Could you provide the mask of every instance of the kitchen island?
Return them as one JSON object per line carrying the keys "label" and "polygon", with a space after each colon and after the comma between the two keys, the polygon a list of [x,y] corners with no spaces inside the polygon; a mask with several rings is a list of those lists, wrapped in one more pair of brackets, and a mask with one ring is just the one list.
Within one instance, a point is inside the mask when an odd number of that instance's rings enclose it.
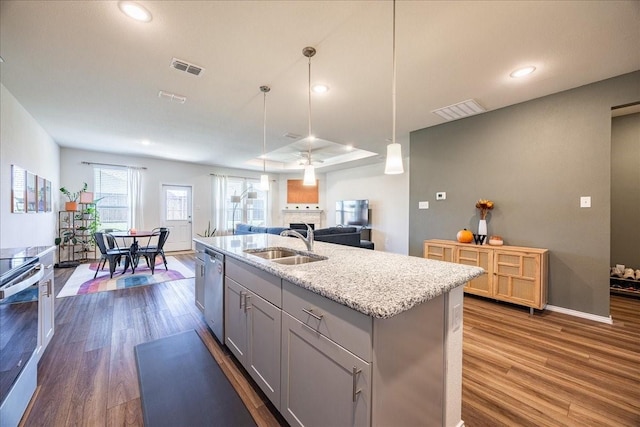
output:
{"label": "kitchen island", "polygon": [[[484,272],[479,268],[319,242],[311,254],[300,239],[265,234],[194,239],[198,252],[209,250],[224,254],[224,342],[280,412],[291,425],[422,425],[461,426],[462,318],[462,284]],[[269,247],[274,254],[288,248],[311,261],[299,264],[280,263],[278,259],[264,259],[258,255]]]}

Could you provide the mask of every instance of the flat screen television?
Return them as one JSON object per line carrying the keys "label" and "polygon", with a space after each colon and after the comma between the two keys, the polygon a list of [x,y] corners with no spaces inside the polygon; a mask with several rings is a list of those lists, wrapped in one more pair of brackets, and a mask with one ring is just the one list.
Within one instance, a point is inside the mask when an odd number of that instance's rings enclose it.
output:
{"label": "flat screen television", "polygon": [[336,201],[336,225],[351,226],[351,225],[368,226],[369,224],[369,201],[365,199],[366,200],[352,200]]}

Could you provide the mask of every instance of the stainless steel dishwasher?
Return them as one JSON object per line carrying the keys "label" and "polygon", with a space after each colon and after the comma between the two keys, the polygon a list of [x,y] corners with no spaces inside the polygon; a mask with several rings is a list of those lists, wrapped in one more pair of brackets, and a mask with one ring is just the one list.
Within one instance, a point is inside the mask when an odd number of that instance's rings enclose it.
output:
{"label": "stainless steel dishwasher", "polygon": [[204,314],[206,322],[220,342],[224,343],[224,254],[209,249],[205,249],[205,269],[204,292]]}

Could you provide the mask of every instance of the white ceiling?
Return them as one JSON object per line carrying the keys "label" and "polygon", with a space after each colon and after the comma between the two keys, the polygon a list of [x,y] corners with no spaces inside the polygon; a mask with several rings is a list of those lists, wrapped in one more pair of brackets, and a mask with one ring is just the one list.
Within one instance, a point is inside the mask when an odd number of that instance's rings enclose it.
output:
{"label": "white ceiling", "polygon": [[[150,23],[137,23],[121,13],[115,1],[1,1],[0,10],[0,75],[2,83],[61,146],[162,158],[248,169],[261,169],[263,126],[261,85],[270,85],[271,91],[267,96],[267,152],[277,150],[293,142],[285,133],[307,135],[307,58],[301,54],[304,46],[314,46],[318,52],[312,59],[312,82],[329,84],[330,93],[312,96],[313,133],[321,139],[383,154],[391,136],[392,1],[138,1],[154,15]],[[640,1],[397,1],[397,137],[407,154],[409,132],[445,122],[431,110],[473,98],[489,111],[640,69]],[[169,66],[174,57],[206,68],[200,78],[179,72]],[[516,81],[508,73],[523,65],[536,65],[536,73]],[[157,97],[160,89],[187,97],[184,105]],[[382,155],[349,163],[380,162]],[[276,161],[268,163],[270,169],[277,169]]]}

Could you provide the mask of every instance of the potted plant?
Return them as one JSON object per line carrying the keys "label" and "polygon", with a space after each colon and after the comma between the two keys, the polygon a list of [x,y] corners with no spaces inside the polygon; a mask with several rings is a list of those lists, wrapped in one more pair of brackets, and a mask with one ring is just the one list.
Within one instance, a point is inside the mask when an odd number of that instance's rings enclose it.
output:
{"label": "potted plant", "polygon": [[78,211],[78,205],[77,201],[81,193],[87,191],[88,187],[87,183],[85,182],[81,190],[77,192],[71,192],[65,187],[61,187],[60,190],[67,197],[69,201],[65,203],[65,211]]}

